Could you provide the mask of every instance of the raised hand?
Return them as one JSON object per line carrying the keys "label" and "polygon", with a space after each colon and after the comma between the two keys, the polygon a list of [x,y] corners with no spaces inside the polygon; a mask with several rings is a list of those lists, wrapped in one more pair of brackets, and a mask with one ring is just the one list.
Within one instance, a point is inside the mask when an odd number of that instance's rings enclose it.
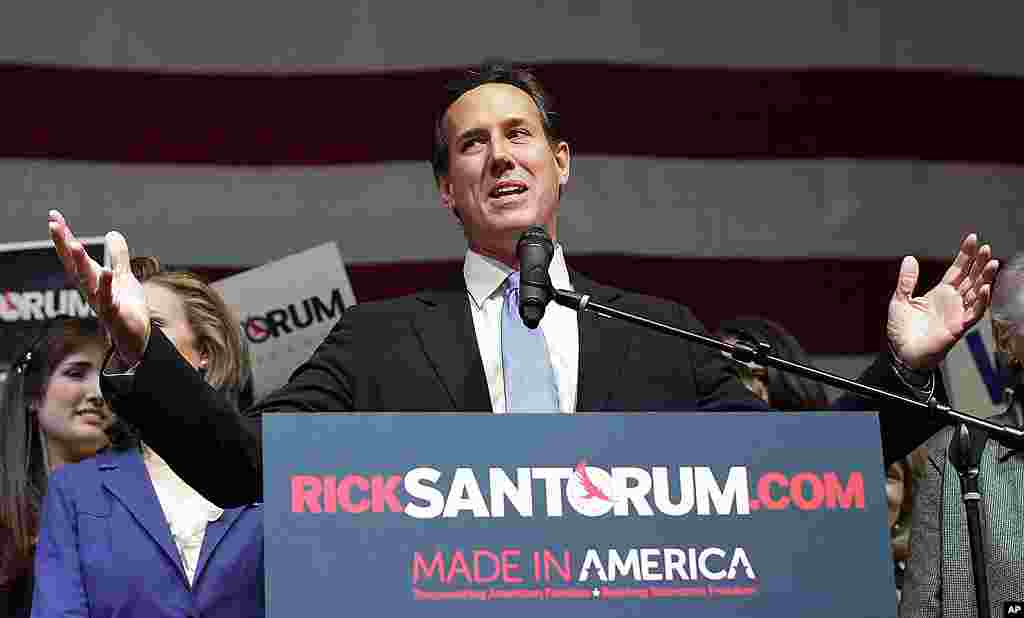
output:
{"label": "raised hand", "polygon": [[919,275],[919,267],[915,258],[909,255],[903,259],[897,284],[888,308],[887,334],[893,349],[899,360],[909,367],[920,370],[932,370],[936,368],[956,342],[985,314],[991,297],[991,287],[999,262],[991,258],[991,249],[987,244],[979,248],[977,235],[972,233],[964,237],[957,254],[940,283],[920,297],[912,297]]}
{"label": "raised hand", "polygon": [[131,272],[129,250],[124,236],[117,232],[109,232],[105,238],[106,248],[111,260],[111,268],[105,268],[89,256],[81,242],[74,236],[61,213],[51,209],[48,219],[49,233],[68,277],[77,282],[79,292],[96,314],[111,336],[116,352],[122,363],[131,366],[140,360],[144,354],[150,333],[150,317],[141,285]]}

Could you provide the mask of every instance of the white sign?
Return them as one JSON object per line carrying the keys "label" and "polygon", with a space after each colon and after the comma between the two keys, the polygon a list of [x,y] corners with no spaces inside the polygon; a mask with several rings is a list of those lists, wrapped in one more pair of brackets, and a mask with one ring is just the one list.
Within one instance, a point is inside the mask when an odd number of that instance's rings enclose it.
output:
{"label": "white sign", "polygon": [[995,347],[992,332],[990,314],[987,313],[978,324],[959,341],[948,354],[942,368],[945,381],[950,398],[950,403],[954,409],[984,417],[1003,412],[1006,408],[1002,391],[1002,379],[995,358]]}
{"label": "white sign", "polygon": [[337,243],[330,242],[215,282],[213,286],[222,294],[226,302],[238,313],[253,363],[254,395],[259,399],[286,383],[291,373],[302,363],[306,361],[346,310],[356,302]]}

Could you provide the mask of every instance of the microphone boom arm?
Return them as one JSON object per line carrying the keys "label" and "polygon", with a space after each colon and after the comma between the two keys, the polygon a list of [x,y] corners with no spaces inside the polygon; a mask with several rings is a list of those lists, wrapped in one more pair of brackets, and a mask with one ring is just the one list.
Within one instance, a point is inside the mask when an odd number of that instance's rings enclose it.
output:
{"label": "microphone boom arm", "polygon": [[739,362],[753,362],[805,377],[853,393],[943,415],[952,421],[979,427],[989,432],[990,437],[1013,449],[1024,449],[1024,430],[998,424],[964,412],[958,411],[935,400],[924,402],[882,389],[870,386],[806,365],[790,361],[773,355],[768,344],[760,341],[756,348],[742,343],[730,344],[713,337],[682,329],[593,301],[589,295],[553,288],[553,301],[581,313],[590,312],[602,317],[621,320],[726,352]]}

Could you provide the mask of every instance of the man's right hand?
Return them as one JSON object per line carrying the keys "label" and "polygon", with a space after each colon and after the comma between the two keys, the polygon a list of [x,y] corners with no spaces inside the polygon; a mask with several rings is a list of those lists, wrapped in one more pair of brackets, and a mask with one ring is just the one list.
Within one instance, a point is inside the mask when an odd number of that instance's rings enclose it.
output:
{"label": "man's right hand", "polygon": [[129,250],[124,236],[114,231],[108,233],[105,238],[106,249],[111,261],[111,268],[105,268],[90,257],[81,242],[74,236],[61,213],[51,209],[48,218],[49,233],[68,277],[77,283],[79,292],[96,314],[110,335],[118,357],[128,368],[141,360],[146,349],[151,331],[149,310],[146,304],[142,286],[131,271]]}

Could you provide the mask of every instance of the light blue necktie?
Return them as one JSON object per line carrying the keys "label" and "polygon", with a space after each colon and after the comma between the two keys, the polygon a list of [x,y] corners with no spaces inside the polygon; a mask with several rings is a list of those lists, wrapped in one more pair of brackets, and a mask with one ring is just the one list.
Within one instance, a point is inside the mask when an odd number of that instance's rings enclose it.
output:
{"label": "light blue necktie", "polygon": [[546,349],[544,338],[540,328],[530,329],[523,323],[518,309],[519,301],[519,271],[511,273],[506,281],[501,323],[501,344],[506,407],[508,413],[560,413],[557,383]]}

